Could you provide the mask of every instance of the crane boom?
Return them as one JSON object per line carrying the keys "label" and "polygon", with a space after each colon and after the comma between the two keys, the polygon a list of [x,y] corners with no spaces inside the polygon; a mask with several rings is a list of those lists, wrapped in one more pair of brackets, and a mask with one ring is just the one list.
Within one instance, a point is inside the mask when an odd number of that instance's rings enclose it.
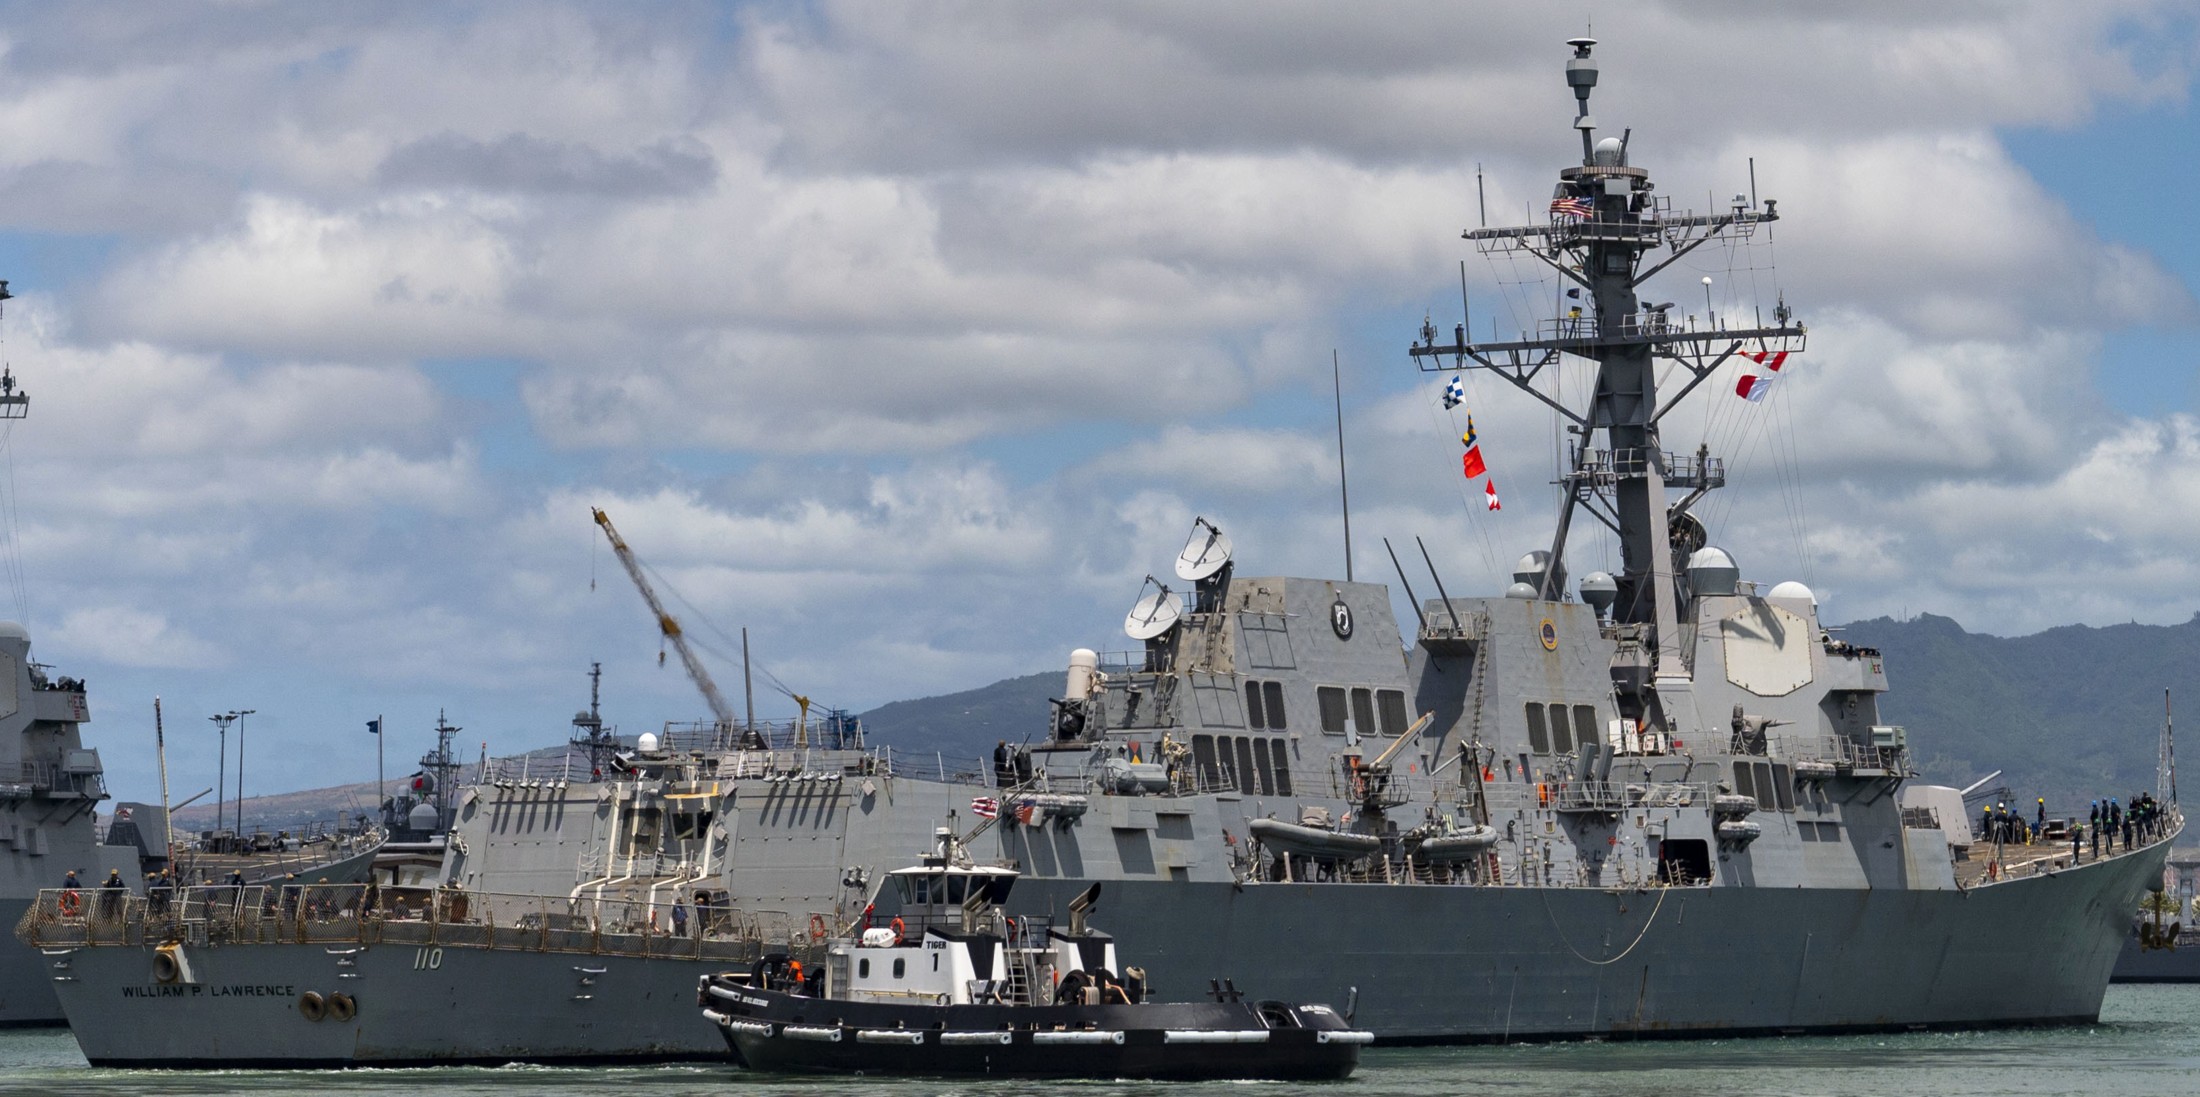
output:
{"label": "crane boom", "polygon": [[599,508],[592,508],[594,520],[603,529],[616,555],[656,618],[663,636],[676,650],[686,671],[707,702],[721,728],[730,728],[737,723],[731,708],[688,643],[678,621],[667,611],[643,572],[636,557],[618,533],[605,511]]}

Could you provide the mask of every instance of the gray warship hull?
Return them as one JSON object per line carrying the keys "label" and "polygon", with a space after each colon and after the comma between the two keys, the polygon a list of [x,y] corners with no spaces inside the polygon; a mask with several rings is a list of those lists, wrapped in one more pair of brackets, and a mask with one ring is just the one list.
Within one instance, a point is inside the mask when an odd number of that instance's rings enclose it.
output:
{"label": "gray warship hull", "polygon": [[[724,1059],[724,1040],[694,1007],[698,979],[727,965],[693,958],[596,956],[446,945],[387,944],[363,946],[322,943],[189,948],[190,982],[158,983],[152,947],[84,948],[59,957],[72,981],[53,983],[69,1016],[100,1020],[73,1026],[81,1050],[93,1067],[142,1067],[295,1068],[474,1064],[647,1062]],[[307,992],[349,994],[357,1003],[354,1017],[310,1020],[298,1005]]]}
{"label": "gray warship hull", "polygon": [[[0,1027],[49,1026],[63,1023],[64,1017],[54,993],[44,959],[38,951],[11,938],[0,942]],[[10,926],[21,918],[31,901],[27,898],[0,898],[0,919]]]}
{"label": "gray warship hull", "polygon": [[[1157,986],[1159,998],[1197,999],[1211,977],[1230,977],[1261,997],[1355,1003],[1353,1022],[1388,1043],[1465,1043],[1605,1037],[1674,1038],[1995,1027],[2090,1022],[2097,1019],[2129,906],[2158,878],[2161,854],[2143,852],[2127,858],[1968,892],[1806,889],[1465,889],[1370,884],[1216,885],[1110,882],[1103,901],[1122,949],[1151,959],[1155,969],[1197,976],[1196,985]],[[1381,927],[1418,926],[1415,949],[1400,949]],[[1065,905],[1076,889],[1062,884],[1050,896]],[[1031,894],[1046,894],[1046,881],[1025,880]]]}
{"label": "gray warship hull", "polygon": [[2180,934],[2175,948],[2144,948],[2137,933],[2125,937],[2109,980],[2118,983],[2200,983],[2200,933]]}

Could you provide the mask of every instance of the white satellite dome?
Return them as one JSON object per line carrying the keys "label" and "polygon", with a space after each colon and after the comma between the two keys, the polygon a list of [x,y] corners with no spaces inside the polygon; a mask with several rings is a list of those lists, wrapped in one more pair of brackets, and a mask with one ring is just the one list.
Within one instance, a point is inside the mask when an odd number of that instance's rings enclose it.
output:
{"label": "white satellite dome", "polygon": [[1768,599],[1804,602],[1814,607],[1818,604],[1814,592],[1806,585],[1798,581],[1788,580],[1775,585],[1767,594]]}
{"label": "white satellite dome", "polygon": [[1707,546],[1691,554],[1687,563],[1687,574],[1690,589],[1697,595],[1732,595],[1737,591],[1739,580],[1739,567],[1726,551],[1715,546]]}
{"label": "white satellite dome", "polygon": [[659,747],[660,740],[656,734],[644,732],[637,737],[637,749],[643,752],[655,752]]}
{"label": "white satellite dome", "polygon": [[1567,573],[1562,561],[1553,566],[1551,553],[1544,549],[1537,549],[1524,554],[1516,563],[1512,577],[1515,583],[1526,584],[1534,591],[1540,592],[1544,575],[1547,569],[1555,571],[1556,581],[1551,587],[1555,597],[1564,590]]}
{"label": "white satellite dome", "polygon": [[1618,590],[1616,580],[1609,574],[1600,570],[1591,573],[1582,579],[1579,585],[1580,598],[1592,607],[1599,617],[1603,617],[1617,600]]}
{"label": "white satellite dome", "polygon": [[1538,589],[1533,584],[1526,582],[1515,582],[1509,586],[1505,592],[1505,597],[1509,599],[1532,600],[1536,599],[1538,595]]}

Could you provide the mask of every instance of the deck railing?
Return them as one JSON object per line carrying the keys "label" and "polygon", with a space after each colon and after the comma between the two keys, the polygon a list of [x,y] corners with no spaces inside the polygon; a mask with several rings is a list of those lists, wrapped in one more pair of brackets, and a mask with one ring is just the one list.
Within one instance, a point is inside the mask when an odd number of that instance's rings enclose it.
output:
{"label": "deck railing", "polygon": [[656,957],[688,957],[747,963],[770,951],[811,952],[833,928],[827,915],[683,906],[684,920],[675,920],[670,891],[655,898],[578,898],[475,892],[446,888],[384,888],[374,885],[208,886],[154,890],[143,897],[116,888],[49,889],[41,892],[16,925],[17,938],[35,947],[144,946],[168,943],[216,947],[235,944],[411,944]]}

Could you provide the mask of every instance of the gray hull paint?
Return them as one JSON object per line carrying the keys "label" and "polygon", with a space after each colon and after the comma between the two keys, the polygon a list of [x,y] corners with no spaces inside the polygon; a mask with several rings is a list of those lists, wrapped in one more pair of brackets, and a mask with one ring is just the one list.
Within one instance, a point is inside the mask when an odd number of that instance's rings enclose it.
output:
{"label": "gray hull paint", "polygon": [[[53,1026],[63,1023],[63,1014],[54,993],[46,961],[38,950],[22,943],[9,933],[0,942],[0,1027]],[[31,903],[28,898],[0,898],[0,925],[12,929]]]}
{"label": "gray hull paint", "polygon": [[2125,938],[2111,974],[2111,982],[2126,983],[2200,983],[2200,935],[2182,935],[2176,949],[2143,949],[2135,932]]}
{"label": "gray hull paint", "polygon": [[[1315,884],[1219,885],[1109,882],[1101,906],[1123,952],[1197,984],[1159,985],[1157,997],[1184,1000],[1205,993],[1207,977],[1228,977],[1255,997],[1342,1003],[1359,987],[1356,1023],[1390,1042],[1481,1041],[1631,1034],[1654,1037],[1992,1026],[2096,1019],[2129,910],[2159,873],[2167,846],[2055,875],[1964,891],[1700,888],[1649,891]],[[1064,906],[1077,889],[1054,881],[1024,880],[1018,899]]]}
{"label": "gray hull paint", "polygon": [[[633,958],[444,946],[433,969],[420,945],[352,946],[317,944],[188,949],[193,983],[163,987],[154,982],[152,950],[138,947],[87,947],[68,956],[74,982],[55,984],[71,1017],[98,1020],[73,1026],[81,1049],[92,1065],[106,1067],[207,1066],[275,1068],[473,1063],[654,1061],[725,1058],[724,1040],[694,1006],[698,979],[725,965],[672,958]],[[348,993],[359,1003],[352,1021],[308,1021],[297,1006],[306,991]]]}

